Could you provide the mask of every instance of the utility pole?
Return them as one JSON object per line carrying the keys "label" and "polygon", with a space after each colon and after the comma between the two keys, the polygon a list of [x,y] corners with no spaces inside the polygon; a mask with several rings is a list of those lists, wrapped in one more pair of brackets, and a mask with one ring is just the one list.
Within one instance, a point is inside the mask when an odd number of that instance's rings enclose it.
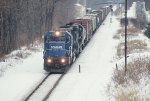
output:
{"label": "utility pole", "polygon": [[86,3],[86,0],[84,0],[84,4],[85,10],[85,16],[86,14],[87,7],[86,9],[87,6]]}
{"label": "utility pole", "polygon": [[128,23],[127,14],[127,0],[125,0],[125,74],[126,76],[127,68],[127,27]]}

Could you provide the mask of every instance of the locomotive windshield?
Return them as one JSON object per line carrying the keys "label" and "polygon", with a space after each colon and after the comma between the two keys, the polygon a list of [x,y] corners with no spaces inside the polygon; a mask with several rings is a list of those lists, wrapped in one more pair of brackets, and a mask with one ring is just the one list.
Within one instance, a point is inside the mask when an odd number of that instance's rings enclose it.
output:
{"label": "locomotive windshield", "polygon": [[52,36],[50,37],[50,41],[65,41],[65,37],[63,36],[56,37]]}
{"label": "locomotive windshield", "polygon": [[65,37],[63,36],[56,37],[51,35],[52,36],[46,36],[45,38],[45,42],[48,43],[52,41],[65,41]]}

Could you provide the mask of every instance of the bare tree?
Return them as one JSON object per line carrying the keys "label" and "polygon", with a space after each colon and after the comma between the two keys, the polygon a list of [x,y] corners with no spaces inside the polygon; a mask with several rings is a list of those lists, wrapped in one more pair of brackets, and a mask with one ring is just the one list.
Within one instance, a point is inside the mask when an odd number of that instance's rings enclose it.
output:
{"label": "bare tree", "polygon": [[52,18],[54,6],[57,0],[0,0],[0,54],[7,54],[13,50],[18,48],[22,46],[23,45],[29,45],[34,42],[37,38],[40,39],[43,34],[48,31],[52,28]]}

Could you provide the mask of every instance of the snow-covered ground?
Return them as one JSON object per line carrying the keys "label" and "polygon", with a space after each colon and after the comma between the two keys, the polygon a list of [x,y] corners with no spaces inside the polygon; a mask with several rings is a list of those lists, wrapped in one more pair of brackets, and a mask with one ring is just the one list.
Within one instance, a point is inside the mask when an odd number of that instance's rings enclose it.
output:
{"label": "snow-covered ground", "polygon": [[[115,50],[115,40],[112,39],[113,34],[115,34],[118,28],[119,24],[114,16],[111,24],[110,22],[110,18],[111,16],[109,15],[104,23],[97,31],[89,43],[75,63],[73,65],[71,69],[61,82],[59,86],[56,89],[56,90],[50,98],[49,100],[52,101],[106,101],[107,96],[106,98],[105,89],[107,85],[107,84],[110,80],[114,65],[110,63],[112,58],[113,58],[113,54]],[[43,64],[42,51],[34,53],[31,56],[24,60],[23,59],[23,63],[16,64],[11,68],[6,71],[0,78],[0,101],[17,101],[17,100],[22,98],[26,94],[30,92],[36,84],[37,83],[44,77]],[[80,63],[81,67],[81,73],[78,72],[78,67]]]}
{"label": "snow-covered ground", "polygon": [[4,72],[3,76],[0,77],[0,101],[15,101],[20,98],[24,95],[30,91],[31,91],[32,87],[34,87],[35,84],[44,76],[44,72],[42,66],[42,52],[38,52],[34,54],[33,54],[29,57],[27,59],[23,60],[23,63],[16,64],[16,65],[10,68],[6,71]]}
{"label": "snow-covered ground", "polygon": [[[114,99],[109,99],[107,95],[106,88],[107,90],[107,85],[111,80],[112,74],[115,66],[116,65],[112,62],[115,56],[116,51],[116,47],[115,47],[118,43],[119,42],[112,38],[118,32],[116,31],[120,28],[119,24],[119,20],[114,16],[112,18],[112,23],[110,22],[111,16],[112,15],[108,15],[108,16],[104,22],[96,32],[92,38],[89,43],[85,48],[83,52],[81,53],[79,57],[72,66],[69,72],[67,73],[58,86],[52,94],[48,100],[49,101],[114,101]],[[34,88],[34,87],[45,75],[45,73],[43,69],[43,58],[42,54],[43,54],[42,50],[38,52],[32,52],[32,55],[25,59],[21,63],[15,64],[7,69],[0,78],[0,101],[19,101]],[[7,62],[2,62],[1,61],[0,66],[4,66],[3,69],[7,65],[3,65]],[[129,14],[134,14],[135,10],[131,9]],[[81,67],[81,71],[79,74],[79,64]]]}
{"label": "snow-covered ground", "polygon": [[[128,44],[128,53],[127,64],[128,62],[127,69],[127,73],[125,77],[124,73],[124,56],[122,58],[118,58],[116,62],[118,67],[114,71],[113,77],[112,78],[112,82],[110,82],[109,89],[110,96],[113,96],[116,100],[117,101],[150,101],[150,77],[148,73],[149,71],[149,66],[150,52],[149,54],[150,46],[150,39],[145,36],[144,35],[144,30],[136,32],[128,30],[128,33],[132,33],[130,36],[129,34],[127,38],[128,40],[126,41],[130,42],[135,40],[140,41],[146,44],[146,49],[141,49],[137,47],[134,46],[139,43],[132,44],[134,43]],[[135,4],[137,3],[133,3],[132,7],[129,9],[128,13],[128,17],[136,18],[136,11],[135,9],[137,5]],[[124,42],[124,36],[122,37],[120,37],[118,45]],[[128,28],[134,29],[134,26],[129,25]],[[137,81],[136,83],[133,78],[135,77],[135,79],[139,79],[138,83]],[[133,49],[133,52],[131,52],[131,47],[135,47]],[[144,61],[144,64],[143,64],[139,62]],[[143,14],[144,13],[147,11],[143,10]],[[138,62],[134,62],[137,60],[139,60]],[[146,66],[146,69],[142,71],[143,70]],[[122,33],[117,33],[118,35]],[[124,49],[124,45],[122,48]],[[136,35],[133,34],[137,33],[136,34]],[[132,45],[132,46],[129,45],[133,44]],[[123,32],[122,35],[124,34]],[[142,9],[144,9],[143,7]],[[121,54],[123,55],[125,54]],[[142,48],[142,45],[141,46]],[[116,57],[117,59],[117,56]],[[138,72],[139,71],[141,72]]]}
{"label": "snow-covered ground", "polygon": [[[90,42],[84,50],[83,52],[78,59],[73,65],[71,69],[68,73],[63,79],[60,84],[56,89],[54,93],[50,97],[48,101],[105,101],[107,100],[106,93],[107,84],[110,80],[112,73],[114,65],[114,64],[111,63],[111,61],[114,55],[113,53],[115,53],[115,40],[113,40],[113,36],[116,32],[118,28],[119,24],[114,16],[111,24],[110,21],[110,15],[109,15],[103,25],[98,29],[96,33],[93,37]],[[81,73],[78,72],[78,68],[80,64],[81,68]]]}
{"label": "snow-covered ground", "polygon": [[136,18],[136,11],[135,13],[136,6],[136,2],[133,2],[132,6],[130,8],[127,12],[127,16],[130,18]]}

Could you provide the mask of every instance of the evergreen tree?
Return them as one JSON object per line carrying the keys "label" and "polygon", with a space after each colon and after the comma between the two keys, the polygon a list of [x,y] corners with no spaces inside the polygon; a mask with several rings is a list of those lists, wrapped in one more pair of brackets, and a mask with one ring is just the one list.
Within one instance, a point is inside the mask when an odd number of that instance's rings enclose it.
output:
{"label": "evergreen tree", "polygon": [[146,28],[146,31],[144,32],[145,36],[148,36],[146,37],[150,38],[150,22]]}

